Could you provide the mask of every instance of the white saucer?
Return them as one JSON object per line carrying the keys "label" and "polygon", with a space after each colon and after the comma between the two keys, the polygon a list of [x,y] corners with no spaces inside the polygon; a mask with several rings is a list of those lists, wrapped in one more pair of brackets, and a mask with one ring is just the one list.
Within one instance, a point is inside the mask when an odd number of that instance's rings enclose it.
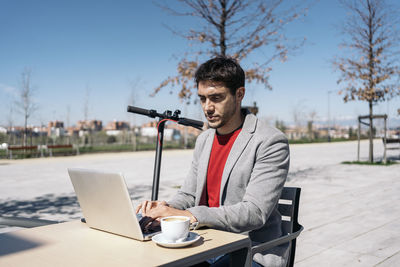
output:
{"label": "white saucer", "polygon": [[190,231],[188,236],[185,241],[179,242],[169,242],[167,241],[163,238],[162,233],[156,235],[152,237],[152,240],[157,244],[164,247],[173,248],[183,247],[188,246],[194,243],[198,240],[200,239],[200,237],[197,233],[191,232]]}

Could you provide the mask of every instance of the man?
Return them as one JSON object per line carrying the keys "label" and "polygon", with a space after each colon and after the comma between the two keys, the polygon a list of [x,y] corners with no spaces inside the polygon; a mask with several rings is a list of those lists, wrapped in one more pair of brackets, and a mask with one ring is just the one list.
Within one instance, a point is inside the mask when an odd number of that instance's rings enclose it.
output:
{"label": "man", "polygon": [[[253,243],[264,242],[282,236],[281,227],[281,216],[277,210],[277,202],[286,179],[289,166],[289,151],[286,137],[276,129],[264,124],[248,111],[241,109],[241,103],[245,94],[245,75],[243,70],[233,59],[222,57],[216,57],[202,64],[196,72],[195,76],[200,102],[210,128],[201,134],[197,139],[190,171],[181,188],[175,196],[168,203],[164,201],[144,201],[137,208],[137,213],[141,208],[143,215],[155,220],[165,216],[180,215],[190,216],[192,223],[197,223],[197,227],[204,226],[222,230],[240,233],[247,232]],[[288,248],[286,245],[270,251],[265,255],[258,254],[254,256],[255,261],[266,266],[285,266]]]}

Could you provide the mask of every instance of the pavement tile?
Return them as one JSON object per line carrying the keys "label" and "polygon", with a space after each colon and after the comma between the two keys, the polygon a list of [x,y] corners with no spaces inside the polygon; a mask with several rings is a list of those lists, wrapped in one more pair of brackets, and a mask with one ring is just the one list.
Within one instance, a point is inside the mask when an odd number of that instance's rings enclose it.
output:
{"label": "pavement tile", "polygon": [[301,238],[301,234],[297,240],[297,244],[302,244],[296,246],[295,262],[301,261],[305,259],[319,254],[328,248],[311,242]]}
{"label": "pavement tile", "polygon": [[387,229],[391,226],[386,225],[371,231],[347,241],[335,247],[335,248],[352,252],[356,253],[373,255],[381,258],[385,258],[389,257],[399,251],[400,251],[400,236],[398,233],[398,228],[396,232],[395,229]]}
{"label": "pavement tile", "polygon": [[384,260],[380,262],[376,265],[374,266],[379,267],[389,267],[400,266],[400,251],[398,251],[398,252],[393,255],[392,255]]}
{"label": "pavement tile", "polygon": [[317,267],[321,266],[326,267],[355,267],[359,266],[366,267],[373,266],[380,262],[383,259],[372,255],[354,253],[338,249],[328,249],[316,255],[300,261],[296,262],[295,267]]}
{"label": "pavement tile", "polygon": [[333,247],[350,239],[354,236],[364,233],[366,230],[359,227],[356,223],[356,218],[353,218],[353,220],[339,220],[335,222],[325,225],[313,230],[305,231],[301,234],[305,240],[311,240],[314,244],[319,245],[326,247]]}

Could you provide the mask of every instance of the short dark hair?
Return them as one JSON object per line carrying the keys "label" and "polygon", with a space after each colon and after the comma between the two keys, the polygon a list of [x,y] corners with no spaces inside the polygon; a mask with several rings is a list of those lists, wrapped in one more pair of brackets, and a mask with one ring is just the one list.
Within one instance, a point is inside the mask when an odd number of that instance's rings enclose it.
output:
{"label": "short dark hair", "polygon": [[235,95],[237,89],[245,86],[245,74],[243,70],[236,60],[232,58],[222,56],[218,56],[207,61],[201,65],[199,67],[196,71],[195,76],[195,80],[197,87],[200,82],[206,81],[217,82],[221,82],[228,88],[229,88],[232,95]]}

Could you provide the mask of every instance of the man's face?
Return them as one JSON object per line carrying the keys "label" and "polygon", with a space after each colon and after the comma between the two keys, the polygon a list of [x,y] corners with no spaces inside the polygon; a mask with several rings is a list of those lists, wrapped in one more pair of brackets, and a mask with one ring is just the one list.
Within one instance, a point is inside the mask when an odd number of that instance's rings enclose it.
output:
{"label": "man's face", "polygon": [[240,106],[240,102],[237,101],[236,95],[232,95],[229,89],[225,87],[222,83],[206,81],[201,81],[198,85],[198,94],[202,108],[211,128],[217,129],[227,125],[235,114],[237,110]]}

